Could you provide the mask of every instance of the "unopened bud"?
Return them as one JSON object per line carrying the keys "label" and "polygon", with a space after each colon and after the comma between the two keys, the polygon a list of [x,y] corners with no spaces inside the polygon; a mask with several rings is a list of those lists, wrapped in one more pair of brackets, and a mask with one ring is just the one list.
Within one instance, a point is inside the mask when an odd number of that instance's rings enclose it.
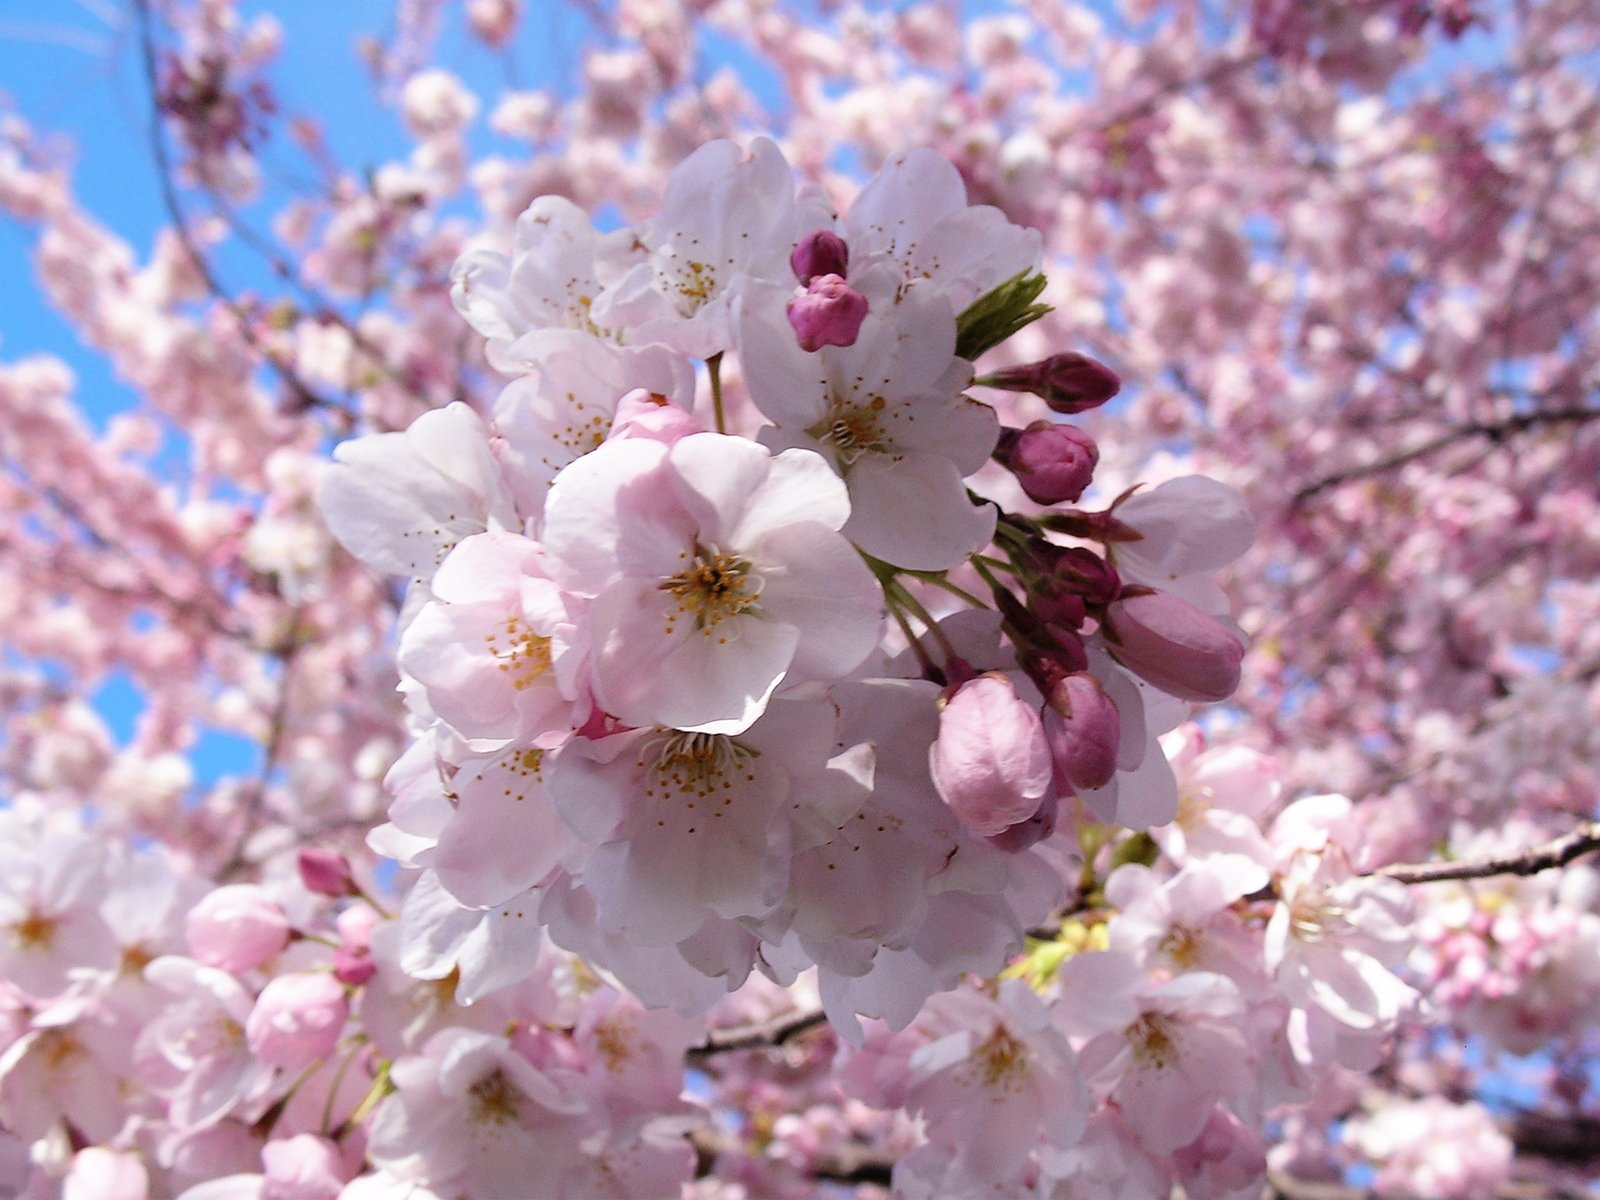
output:
{"label": "unopened bud", "polygon": [[1086,669],[1088,664],[1087,654],[1082,639],[1074,629],[1054,624],[1049,624],[1036,627],[1033,641],[1018,647],[1018,662],[1046,697],[1051,695],[1061,679],[1066,676]]}
{"label": "unopened bud", "polygon": [[329,1056],[339,1041],[349,1014],[348,997],[340,981],[330,974],[306,972],[279,976],[267,982],[246,1022],[245,1033],[252,1054],[263,1063],[295,1072]]}
{"label": "unopened bud", "polygon": [[802,286],[808,286],[814,277],[829,275],[843,276],[847,275],[848,247],[844,240],[829,230],[815,230],[800,240],[791,252],[790,265]]}
{"label": "unopened bud", "polygon": [[298,866],[303,885],[310,891],[316,894],[333,897],[340,897],[358,894],[349,861],[342,853],[312,848],[302,848],[298,854]]}
{"label": "unopened bud", "polygon": [[350,986],[359,986],[370,980],[377,971],[377,964],[368,951],[341,947],[334,953],[334,975],[341,982]]}
{"label": "unopened bud", "polygon": [[1106,608],[1105,630],[1115,659],[1160,689],[1182,699],[1198,702],[1220,701],[1230,696],[1239,684],[1244,645],[1233,631],[1191,604],[1168,592],[1148,591],[1125,596]]}
{"label": "unopened bud", "polygon": [[801,347],[808,352],[814,352],[824,346],[849,346],[855,342],[868,311],[868,299],[853,289],[838,274],[827,274],[811,278],[806,294],[789,300],[786,312]]}
{"label": "unopened bud", "polygon": [[1045,421],[1036,422],[1022,430],[1004,429],[994,457],[1014,473],[1027,495],[1037,503],[1046,505],[1075,502],[1091,482],[1098,459],[1098,450],[1092,438],[1077,427]]}
{"label": "unopened bud", "polygon": [[1035,611],[1042,611],[1039,604],[1047,597],[1071,598],[1093,607],[1101,607],[1117,598],[1122,588],[1120,577],[1113,566],[1093,551],[1085,547],[1062,547],[1039,539],[1029,546],[1030,565],[1043,577],[1036,590],[1041,594],[1034,602]]}
{"label": "unopened bud", "polygon": [[989,843],[1005,853],[1019,853],[1048,838],[1055,832],[1060,807],[1056,797],[1052,795],[1047,797],[1034,814],[1025,820],[1010,826],[1002,832],[988,837]]}
{"label": "unopened bud", "polygon": [[1091,789],[1105,786],[1115,774],[1121,734],[1120,712],[1092,674],[1081,672],[1063,677],[1051,694],[1043,715],[1043,726],[1058,773],[1075,789]]}
{"label": "unopened bud", "polygon": [[978,380],[980,384],[1004,390],[1030,392],[1043,398],[1052,410],[1064,414],[1076,414],[1098,407],[1116,395],[1121,387],[1120,377],[1107,366],[1081,354],[1069,352],[1051,356],[1033,363],[1001,370],[984,376]]}
{"label": "unopened bud", "polygon": [[1037,711],[1017,696],[1006,676],[990,672],[961,686],[939,712],[939,733],[929,752],[930,771],[938,792],[964,826],[980,836],[993,836],[1036,815],[1049,790],[1054,772]]}

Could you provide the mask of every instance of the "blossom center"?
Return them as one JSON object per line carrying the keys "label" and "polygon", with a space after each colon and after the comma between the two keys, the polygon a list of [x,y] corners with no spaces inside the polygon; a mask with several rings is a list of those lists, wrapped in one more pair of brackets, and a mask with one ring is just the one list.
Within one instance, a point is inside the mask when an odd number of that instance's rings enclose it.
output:
{"label": "blossom center", "polygon": [[620,1070],[632,1054],[632,1022],[620,1014],[613,1014],[595,1024],[594,1033],[595,1047],[609,1070],[615,1073]]}
{"label": "blossom center", "polygon": [[1134,1058],[1142,1064],[1164,1070],[1177,1054],[1169,1019],[1156,1013],[1147,1013],[1127,1029],[1125,1034],[1130,1044]]}
{"label": "blossom center", "polygon": [[27,949],[49,949],[53,944],[57,923],[55,919],[35,911],[30,911],[23,919],[11,927],[18,946]]}
{"label": "blossom center", "polygon": [[820,441],[830,446],[842,465],[849,466],[868,453],[891,453],[893,447],[882,422],[887,401],[881,396],[873,396],[865,403],[846,402],[836,399],[827,417],[808,431]]}
{"label": "blossom center", "polygon": [[518,1105],[523,1095],[506,1077],[501,1069],[497,1069],[468,1089],[472,1102],[471,1118],[474,1123],[502,1125],[515,1123],[519,1120]]}
{"label": "blossom center", "polygon": [[763,582],[750,561],[739,556],[709,550],[697,544],[692,561],[683,570],[660,581],[658,589],[669,594],[677,603],[668,614],[666,630],[669,634],[675,631],[677,619],[686,614],[692,618],[695,628],[709,636],[723,620],[749,613],[756,609]]}
{"label": "blossom center", "polygon": [[1158,948],[1168,956],[1174,964],[1185,970],[1194,968],[1200,960],[1204,942],[1203,934],[1194,927],[1183,925],[1174,925],[1162,940]]}
{"label": "blossom center", "polygon": [[1002,1027],[996,1027],[990,1036],[975,1049],[973,1060],[982,1086],[990,1090],[1013,1091],[1022,1085],[1029,1073],[1029,1057],[1027,1047]]}
{"label": "blossom center", "polygon": [[689,259],[673,263],[664,281],[668,291],[675,293],[677,298],[675,306],[682,317],[691,317],[716,295],[718,290],[718,275],[715,265],[700,260]]}
{"label": "blossom center", "polygon": [[507,616],[501,631],[485,634],[488,652],[498,660],[497,670],[508,675],[511,686],[517,691],[522,691],[533,685],[551,666],[550,639],[537,634],[516,614]]}
{"label": "blossom center", "polygon": [[654,796],[658,789],[668,794],[687,794],[702,798],[711,796],[714,792],[732,790],[734,777],[744,760],[754,757],[756,752],[724,735],[673,731],[661,746],[654,767],[655,787],[646,789],[647,796]]}

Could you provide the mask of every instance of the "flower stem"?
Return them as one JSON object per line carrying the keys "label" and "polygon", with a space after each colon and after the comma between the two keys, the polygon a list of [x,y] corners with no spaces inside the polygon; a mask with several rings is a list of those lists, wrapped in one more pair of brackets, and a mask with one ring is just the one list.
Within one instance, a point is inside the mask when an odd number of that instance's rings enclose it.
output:
{"label": "flower stem", "polygon": [[709,373],[716,432],[724,434],[727,432],[720,375],[720,365],[723,353],[719,352],[706,359]]}

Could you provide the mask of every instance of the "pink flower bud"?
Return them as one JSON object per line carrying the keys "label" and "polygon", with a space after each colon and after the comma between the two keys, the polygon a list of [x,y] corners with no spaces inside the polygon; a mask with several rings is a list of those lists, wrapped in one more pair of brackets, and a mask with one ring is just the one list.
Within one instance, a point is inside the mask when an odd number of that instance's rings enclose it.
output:
{"label": "pink flower bud", "polygon": [[334,974],[341,982],[353,987],[366,983],[377,972],[377,965],[370,953],[370,943],[373,930],[381,921],[379,914],[366,904],[355,904],[341,912],[335,921],[341,943],[334,956]]}
{"label": "pink flower bud", "polygon": [[1043,727],[1058,774],[1077,790],[1104,787],[1115,776],[1121,731],[1120,712],[1092,674],[1081,672],[1063,677],[1052,692],[1043,714]]}
{"label": "pink flower bud", "polygon": [[203,898],[190,912],[186,921],[186,938],[191,955],[202,964],[233,972],[249,970],[267,962],[283,950],[289,941],[289,922],[281,906],[256,885],[238,884],[218,888]]}
{"label": "pink flower bud", "polygon": [[1064,414],[1076,414],[1098,407],[1120,392],[1121,381],[1118,375],[1108,367],[1081,354],[1069,352],[1055,355],[1031,364],[1004,369],[984,376],[979,383],[1004,390],[1030,392],[1043,398],[1052,410]]}
{"label": "pink flower bud", "polygon": [[297,864],[303,884],[312,893],[332,897],[340,897],[358,894],[348,859],[341,853],[313,848],[302,848],[298,854]]}
{"label": "pink flower bud", "polygon": [[995,457],[1014,473],[1027,495],[1037,503],[1048,505],[1075,502],[1091,482],[1098,459],[1098,448],[1088,435],[1076,427],[1041,420],[1023,430],[1003,429]]}
{"label": "pink flower bud", "polygon": [[1170,593],[1151,591],[1125,596],[1106,608],[1105,628],[1113,655],[1123,664],[1160,689],[1185,700],[1205,702],[1224,700],[1238,687],[1244,645],[1235,633],[1190,603]]}
{"label": "pink flower bud", "polygon": [[352,1174],[336,1145],[327,1139],[306,1132],[291,1137],[267,1142],[261,1149],[263,1168],[262,1200],[335,1200]]}
{"label": "pink flower bud", "polygon": [[1038,811],[1031,817],[1010,827],[998,834],[990,836],[987,841],[1005,853],[1019,853],[1048,838],[1055,832],[1059,814],[1059,804],[1056,796],[1050,795],[1045,798]]}
{"label": "pink flower bud", "polygon": [[1010,681],[1003,675],[989,672],[961,686],[941,710],[938,736],[930,749],[930,773],[942,797],[965,827],[982,836],[995,835],[1034,816],[1049,791],[1053,771],[1038,712],[1017,697]]}
{"label": "pink flower bud", "polygon": [[1030,561],[1046,578],[1046,585],[1050,590],[1082,597],[1088,604],[1098,607],[1110,603],[1120,594],[1122,586],[1120,576],[1114,567],[1093,551],[1085,547],[1061,547],[1041,540],[1030,545]]}
{"label": "pink flower bud", "polygon": [[137,1154],[130,1152],[118,1152],[104,1146],[90,1146],[78,1151],[73,1157],[66,1176],[62,1183],[61,1200],[146,1200],[149,1195],[149,1179],[147,1171]]}
{"label": "pink flower bud", "polygon": [[270,981],[262,991],[246,1023],[246,1036],[252,1053],[264,1064],[298,1071],[329,1055],[336,1047],[348,1017],[348,999],[343,985],[333,975],[324,973],[303,973],[281,976]]}
{"label": "pink flower bud", "polygon": [[1018,648],[1019,663],[1045,696],[1051,695],[1063,677],[1086,669],[1088,664],[1087,654],[1081,637],[1072,628],[1055,624],[1045,624],[1035,628],[1035,641]]}
{"label": "pink flower bud", "polygon": [[825,345],[848,346],[854,343],[868,311],[868,302],[864,296],[850,288],[839,275],[829,274],[815,277],[810,280],[806,294],[789,300],[786,311],[801,347],[812,353]]}
{"label": "pink flower bud", "polygon": [[817,230],[808,234],[798,242],[791,253],[790,264],[800,283],[807,287],[816,276],[833,275],[843,277],[847,273],[848,247],[842,238],[828,230]]}
{"label": "pink flower bud", "polygon": [[334,975],[342,983],[352,987],[358,987],[369,981],[377,972],[377,964],[366,948],[339,947],[334,956]]}

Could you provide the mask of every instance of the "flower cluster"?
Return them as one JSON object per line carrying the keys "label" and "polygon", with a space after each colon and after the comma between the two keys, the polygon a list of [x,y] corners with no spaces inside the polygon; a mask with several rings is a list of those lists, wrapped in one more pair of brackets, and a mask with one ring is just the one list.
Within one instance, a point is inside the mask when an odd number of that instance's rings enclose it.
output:
{"label": "flower cluster", "polygon": [[1280,786],[1272,760],[1237,746],[1209,747],[1191,725],[1162,739],[1183,795],[1183,814],[1153,842],[1140,835],[1118,841],[1110,829],[1085,830],[1086,866],[1099,885],[994,983],[934,996],[904,1032],[874,1022],[861,1049],[848,1056],[844,1077],[862,1100],[922,1116],[927,1139],[896,1166],[895,1187],[904,1196],[1065,1195],[1165,1196],[1177,1185],[1190,1197],[1259,1197],[1268,1161],[1260,1116],[1307,1112],[1343,1090],[1345,1069],[1370,1070],[1415,996],[1397,972],[1413,946],[1404,929],[1412,910],[1404,887],[1391,880],[1351,875],[1343,846],[1350,803],[1341,796],[1307,797],[1279,810]]}
{"label": "flower cluster", "polygon": [[432,978],[408,959],[398,924],[356,884],[342,855],[304,850],[294,873],[257,882],[213,885],[163,854],[143,851],[89,826],[65,806],[34,795],[0,815],[7,866],[0,891],[0,1188],[6,1195],[74,1200],[133,1200],[180,1195],[189,1200],[523,1195],[529,1178],[571,1197],[600,1194],[607,1178],[624,1179],[630,1196],[665,1196],[689,1176],[694,1155],[683,1138],[682,1059],[697,1030],[671,1013],[650,1013],[551,948],[526,965],[526,980],[469,1009],[455,1003],[454,978]]}
{"label": "flower cluster", "polygon": [[[370,565],[411,579],[398,657],[417,740],[389,776],[394,804],[373,845],[424,874],[402,917],[410,939],[440,945],[459,926],[465,998],[532,966],[543,930],[653,1003],[697,1013],[758,969],[782,981],[815,964],[830,1016],[849,1026],[859,1013],[903,1023],[968,970],[991,974],[1063,896],[1058,815],[1080,801],[1104,819],[1142,826],[1172,819],[1178,792],[1155,737],[1236,685],[1244,645],[1209,574],[1248,547],[1251,520],[1229,488],[1194,476],[1082,510],[1099,452],[1088,432],[1050,419],[1011,429],[969,388],[1033,392],[1064,414],[1102,404],[1119,386],[1110,370],[1076,353],[974,379],[972,361],[1041,314],[1038,236],[967,200],[956,170],[930,151],[894,156],[841,214],[796,178],[773,142],[706,144],[671,173],[660,212],[642,225],[601,234],[569,200],[541,197],[519,218],[511,255],[475,249],[456,263],[453,298],[508,381],[486,418],[462,403],[423,415],[408,430],[345,443],[321,486],[322,508],[335,534]],[[1025,512],[988,498],[1022,488]]]}

